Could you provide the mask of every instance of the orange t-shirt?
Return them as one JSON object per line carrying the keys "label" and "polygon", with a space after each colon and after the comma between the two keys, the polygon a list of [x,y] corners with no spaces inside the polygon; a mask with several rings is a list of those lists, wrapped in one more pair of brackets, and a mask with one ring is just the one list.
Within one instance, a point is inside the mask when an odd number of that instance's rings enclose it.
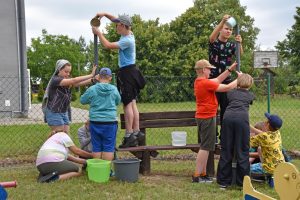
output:
{"label": "orange t-shirt", "polygon": [[205,78],[200,77],[202,78],[197,78],[194,83],[194,94],[196,98],[196,111],[195,118],[205,119],[213,117],[215,117],[217,112],[218,104],[217,99],[215,93],[219,85],[219,83],[213,81]]}

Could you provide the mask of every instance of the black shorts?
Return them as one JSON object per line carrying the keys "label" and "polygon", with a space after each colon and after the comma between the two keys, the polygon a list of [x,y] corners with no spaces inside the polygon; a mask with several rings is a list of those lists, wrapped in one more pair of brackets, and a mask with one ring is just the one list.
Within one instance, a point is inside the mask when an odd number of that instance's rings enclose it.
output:
{"label": "black shorts", "polygon": [[124,105],[125,106],[129,104],[132,100],[135,100],[140,92],[140,90],[144,88],[146,82],[142,74],[138,68],[134,65],[129,65],[119,69],[117,73],[117,86],[121,96],[122,101]]}

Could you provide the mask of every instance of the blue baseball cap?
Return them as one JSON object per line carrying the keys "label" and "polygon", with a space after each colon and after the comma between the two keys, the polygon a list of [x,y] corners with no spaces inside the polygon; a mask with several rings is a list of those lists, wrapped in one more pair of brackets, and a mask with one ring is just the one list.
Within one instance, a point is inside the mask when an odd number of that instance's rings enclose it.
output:
{"label": "blue baseball cap", "polygon": [[99,72],[99,75],[102,76],[112,76],[112,73],[110,69],[106,67],[102,68],[101,68]]}
{"label": "blue baseball cap", "polygon": [[277,115],[272,115],[266,112],[265,115],[265,116],[268,120],[270,125],[271,125],[272,128],[276,129],[280,129],[283,123],[282,119]]}

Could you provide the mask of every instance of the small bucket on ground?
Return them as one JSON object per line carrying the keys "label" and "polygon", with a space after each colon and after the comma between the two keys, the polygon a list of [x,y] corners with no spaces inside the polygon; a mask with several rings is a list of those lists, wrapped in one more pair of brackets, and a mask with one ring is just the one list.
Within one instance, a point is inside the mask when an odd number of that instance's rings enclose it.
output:
{"label": "small bucket on ground", "polygon": [[186,144],[187,133],[183,131],[174,131],[170,134],[172,134],[172,146],[185,146]]}
{"label": "small bucket on ground", "polygon": [[110,176],[111,165],[111,161],[99,159],[88,159],[87,162],[87,168],[88,176],[89,180],[94,181],[99,183],[103,183],[108,181]]}
{"label": "small bucket on ground", "polygon": [[138,179],[139,173],[139,169],[141,160],[133,158],[134,159],[124,159],[116,160],[112,161],[114,166],[114,170],[116,179],[119,180],[129,182],[136,182]]}

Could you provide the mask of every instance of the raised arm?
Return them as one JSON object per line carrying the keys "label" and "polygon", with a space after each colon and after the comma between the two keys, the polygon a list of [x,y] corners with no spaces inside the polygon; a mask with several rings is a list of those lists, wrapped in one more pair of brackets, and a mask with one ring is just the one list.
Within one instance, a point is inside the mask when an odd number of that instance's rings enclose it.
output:
{"label": "raised arm", "polygon": [[231,16],[227,14],[225,15],[224,15],[221,21],[215,28],[209,37],[210,44],[211,43],[213,43],[217,38],[219,33],[223,27],[223,26],[227,20],[227,19]]}
{"label": "raised arm", "polygon": [[258,134],[262,133],[263,131],[254,127],[251,125],[250,126],[250,131],[251,133],[255,133],[255,135]]}
{"label": "raised arm", "polygon": [[105,17],[111,20],[111,21],[117,18],[117,17],[114,16],[108,13],[104,12],[100,12],[98,13],[97,13],[95,17],[101,19],[103,17]]}
{"label": "raised arm", "polygon": [[94,27],[93,25],[92,30],[93,34],[97,35],[99,37],[100,41],[103,45],[105,48],[112,49],[119,49],[119,46],[117,42],[111,42],[107,40],[103,34],[99,29],[98,27]]}
{"label": "raised arm", "polygon": [[238,62],[234,62],[230,67],[217,77],[214,79],[211,80],[215,81],[219,83],[222,83],[231,73],[232,72],[236,69],[237,63]]}
{"label": "raised arm", "polygon": [[91,79],[92,79],[95,73],[96,67],[98,67],[94,65],[91,74],[82,76],[80,76],[72,78],[64,79],[60,82],[60,86],[72,86],[76,87],[89,84],[91,83]]}
{"label": "raised arm", "polygon": [[[226,92],[233,89],[237,87],[237,79],[235,79],[235,80],[228,84],[220,84],[216,91],[217,92]],[[237,72],[236,70],[236,72],[239,77],[242,73],[243,72]],[[226,71],[228,71],[227,69]]]}
{"label": "raised arm", "polygon": [[233,89],[237,87],[237,80],[232,81],[231,83],[227,84],[220,84],[217,89],[216,92],[226,92]]}

